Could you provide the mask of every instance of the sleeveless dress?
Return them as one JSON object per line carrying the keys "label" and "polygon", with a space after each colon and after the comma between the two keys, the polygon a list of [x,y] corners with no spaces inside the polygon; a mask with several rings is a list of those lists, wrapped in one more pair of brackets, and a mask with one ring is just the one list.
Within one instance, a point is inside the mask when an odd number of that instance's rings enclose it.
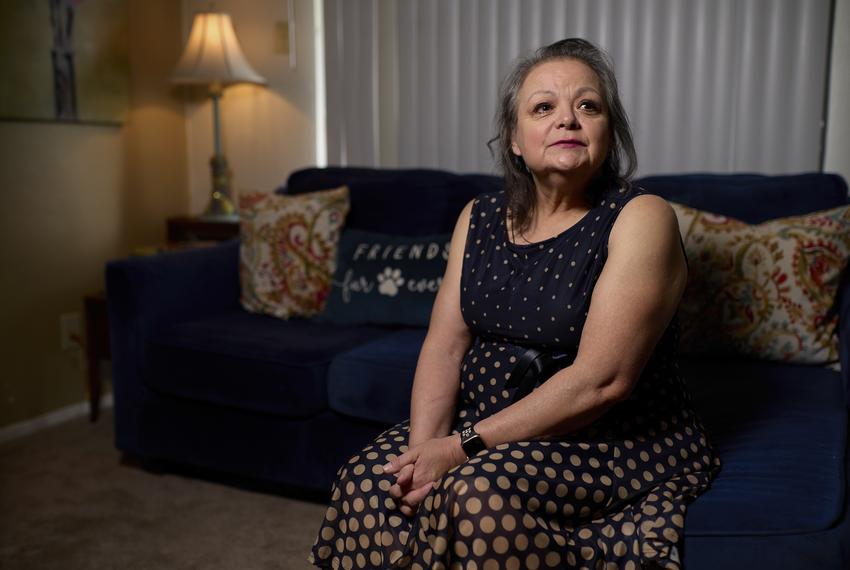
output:
{"label": "sleeveless dress", "polygon": [[[308,560],[325,568],[498,569],[572,568],[637,570],[643,567],[682,568],[677,545],[682,536],[686,506],[709,487],[720,466],[679,375],[675,357],[678,330],[674,320],[657,345],[630,397],[584,428],[553,438],[507,443],[487,449],[447,472],[410,518],[403,515],[388,492],[395,478],[382,472],[384,463],[407,450],[409,422],[390,428],[339,469],[329,508]],[[575,356],[595,283],[606,261],[608,235],[621,208],[641,190],[625,189],[606,193],[581,220],[555,237],[523,246],[507,240],[504,192],[484,194],[474,200],[465,249],[461,281],[461,309],[473,339],[462,365],[454,433],[510,405],[514,389],[505,386],[515,362],[529,346],[562,350]]]}

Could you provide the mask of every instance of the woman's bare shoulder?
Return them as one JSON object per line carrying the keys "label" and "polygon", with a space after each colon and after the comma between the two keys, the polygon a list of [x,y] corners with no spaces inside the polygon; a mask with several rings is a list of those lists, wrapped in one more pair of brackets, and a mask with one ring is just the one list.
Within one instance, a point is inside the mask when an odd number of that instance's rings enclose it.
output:
{"label": "woman's bare shoulder", "polygon": [[657,240],[663,240],[678,237],[678,222],[674,211],[668,202],[659,196],[651,194],[641,194],[629,200],[623,207],[614,223],[611,232],[611,240],[618,240],[622,238],[629,241],[646,239]]}

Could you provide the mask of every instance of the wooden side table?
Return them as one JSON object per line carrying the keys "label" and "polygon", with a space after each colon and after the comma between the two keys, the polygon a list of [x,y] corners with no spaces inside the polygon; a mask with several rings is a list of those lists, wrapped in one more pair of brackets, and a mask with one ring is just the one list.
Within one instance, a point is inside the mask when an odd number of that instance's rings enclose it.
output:
{"label": "wooden side table", "polygon": [[100,364],[102,360],[109,360],[111,356],[107,308],[105,295],[104,291],[84,296],[84,312],[86,340],[85,347],[87,366],[87,383],[89,399],[89,418],[92,423],[98,420],[101,392]]}
{"label": "wooden side table", "polygon": [[[84,312],[86,339],[85,352],[87,363],[87,386],[89,398],[89,417],[91,422],[96,422],[99,416],[100,400],[102,390],[100,370],[101,361],[111,359],[111,349],[109,341],[109,326],[105,293],[101,291],[84,297]],[[136,253],[143,254],[153,254],[190,247],[204,247],[212,241],[220,241],[239,236],[239,221],[205,220],[197,217],[183,216],[168,218],[166,222],[168,244],[149,248],[140,248]]]}
{"label": "wooden side table", "polygon": [[204,241],[220,241],[239,236],[239,220],[211,220],[188,216],[167,218],[167,238],[169,242]]}

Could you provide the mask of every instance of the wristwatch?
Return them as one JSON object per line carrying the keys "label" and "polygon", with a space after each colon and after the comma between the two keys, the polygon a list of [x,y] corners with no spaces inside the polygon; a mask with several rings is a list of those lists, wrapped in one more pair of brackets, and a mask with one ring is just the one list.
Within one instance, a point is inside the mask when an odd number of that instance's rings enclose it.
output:
{"label": "wristwatch", "polygon": [[470,458],[487,448],[483,440],[471,425],[460,432],[461,445],[468,458]]}

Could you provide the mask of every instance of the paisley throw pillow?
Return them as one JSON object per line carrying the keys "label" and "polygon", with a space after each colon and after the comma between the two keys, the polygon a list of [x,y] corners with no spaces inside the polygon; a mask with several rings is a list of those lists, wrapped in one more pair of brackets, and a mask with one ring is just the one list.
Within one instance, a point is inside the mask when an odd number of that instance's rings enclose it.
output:
{"label": "paisley throw pillow", "polygon": [[679,311],[682,328],[681,350],[689,354],[737,354],[778,361],[824,364],[838,360],[837,318],[833,306],[841,277],[850,255],[850,206],[750,225],[738,220],[672,203],[677,216],[689,263],[689,280]]}
{"label": "paisley throw pillow", "polygon": [[285,318],[292,316],[312,316],[322,311],[328,294],[334,269],[340,232],[349,209],[348,187],[344,187],[297,195],[269,194],[263,197],[252,194],[240,199],[240,262],[241,304],[245,310]]}

